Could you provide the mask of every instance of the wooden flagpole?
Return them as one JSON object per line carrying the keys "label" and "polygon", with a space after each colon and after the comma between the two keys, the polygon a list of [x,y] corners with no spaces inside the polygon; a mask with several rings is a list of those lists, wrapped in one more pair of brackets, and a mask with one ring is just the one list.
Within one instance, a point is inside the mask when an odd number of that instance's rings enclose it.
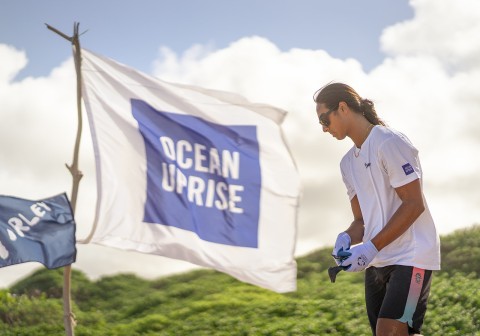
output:
{"label": "wooden flagpole", "polygon": [[[76,138],[74,150],[73,161],[71,165],[66,165],[72,176],[73,181],[70,201],[73,213],[75,213],[79,184],[83,174],[78,168],[78,163],[80,143],[82,130],[82,119],[81,100],[82,96],[81,89],[81,53],[79,37],[79,23],[75,22],[74,25],[74,33],[72,37],[70,37],[51,26],[46,24],[47,28],[58,34],[72,43],[74,50],[74,58],[76,74],[77,96],[77,115],[78,121]],[[74,336],[75,318],[71,306],[71,265],[64,266],[63,304],[64,310],[64,323],[65,331],[67,336]]]}

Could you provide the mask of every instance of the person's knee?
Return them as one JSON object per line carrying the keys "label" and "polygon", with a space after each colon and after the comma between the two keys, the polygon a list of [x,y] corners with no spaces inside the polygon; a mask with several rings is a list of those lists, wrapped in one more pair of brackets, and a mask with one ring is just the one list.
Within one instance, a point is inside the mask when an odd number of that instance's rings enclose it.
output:
{"label": "person's knee", "polygon": [[408,336],[408,325],[397,320],[392,319],[378,318],[376,326],[376,336]]}

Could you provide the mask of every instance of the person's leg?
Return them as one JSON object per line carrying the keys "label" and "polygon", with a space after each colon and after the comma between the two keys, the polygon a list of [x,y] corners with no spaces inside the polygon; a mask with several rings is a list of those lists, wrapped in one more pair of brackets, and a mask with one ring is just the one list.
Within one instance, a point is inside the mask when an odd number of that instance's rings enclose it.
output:
{"label": "person's leg", "polygon": [[384,318],[380,318],[377,320],[376,331],[376,336],[409,336],[408,328],[407,324],[394,319]]}
{"label": "person's leg", "polygon": [[409,266],[395,265],[393,270],[390,275],[384,300],[378,316],[378,320],[376,328],[377,336],[390,335],[405,335],[420,333],[427,306],[427,301],[430,289],[431,277],[432,272]]}
{"label": "person's leg", "polygon": [[409,332],[413,335],[417,335],[421,336],[421,330],[424,320],[427,309],[427,305],[430,292],[432,278],[433,272],[430,270],[425,270],[423,282],[419,298],[417,304],[416,309],[413,315],[413,320],[412,318],[413,323],[412,327],[409,327]]}
{"label": "person's leg", "polygon": [[376,335],[379,336],[424,336],[416,333],[409,333],[409,328],[408,324],[393,319],[379,318],[377,324],[377,331]]}
{"label": "person's leg", "polygon": [[367,312],[368,317],[372,332],[373,335],[375,335],[378,316],[385,296],[386,290],[386,280],[383,274],[385,268],[370,267],[366,269],[365,276],[365,296]]}

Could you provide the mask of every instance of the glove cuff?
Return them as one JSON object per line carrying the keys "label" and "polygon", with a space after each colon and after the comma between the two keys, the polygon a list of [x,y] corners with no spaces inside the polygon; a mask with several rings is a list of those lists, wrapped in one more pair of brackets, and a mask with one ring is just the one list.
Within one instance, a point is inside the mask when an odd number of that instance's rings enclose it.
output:
{"label": "glove cuff", "polygon": [[371,240],[364,243],[365,246],[372,255],[375,255],[379,253],[377,252],[379,252],[375,246],[372,242]]}
{"label": "glove cuff", "polygon": [[343,239],[344,239],[349,242],[348,243],[349,247],[351,244],[351,238],[347,232],[341,232],[338,236],[337,240],[338,238]]}

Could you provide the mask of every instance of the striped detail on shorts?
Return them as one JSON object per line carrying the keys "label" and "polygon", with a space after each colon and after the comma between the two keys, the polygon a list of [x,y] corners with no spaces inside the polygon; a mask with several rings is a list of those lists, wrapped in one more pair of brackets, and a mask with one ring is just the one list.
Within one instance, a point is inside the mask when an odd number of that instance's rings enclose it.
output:
{"label": "striped detail on shorts", "polygon": [[421,292],[423,286],[424,280],[425,270],[419,268],[413,267],[412,276],[408,295],[403,316],[397,320],[403,323],[408,323],[409,327],[413,327],[413,316],[415,312]]}

